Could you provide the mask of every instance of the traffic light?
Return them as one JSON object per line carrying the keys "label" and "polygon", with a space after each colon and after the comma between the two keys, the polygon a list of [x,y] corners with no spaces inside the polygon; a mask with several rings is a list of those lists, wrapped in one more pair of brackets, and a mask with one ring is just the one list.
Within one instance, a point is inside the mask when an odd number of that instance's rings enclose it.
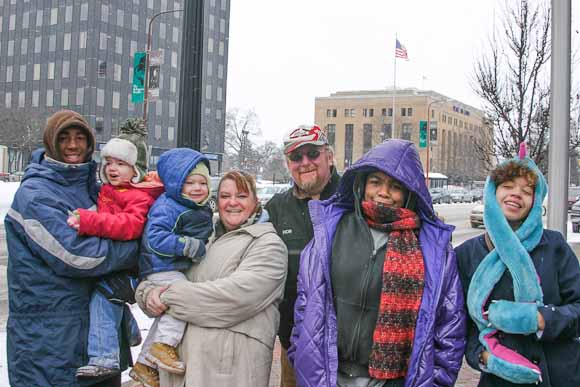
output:
{"label": "traffic light", "polygon": [[422,121],[421,119],[420,123],[419,140],[419,148],[423,148],[427,147],[427,121]]}

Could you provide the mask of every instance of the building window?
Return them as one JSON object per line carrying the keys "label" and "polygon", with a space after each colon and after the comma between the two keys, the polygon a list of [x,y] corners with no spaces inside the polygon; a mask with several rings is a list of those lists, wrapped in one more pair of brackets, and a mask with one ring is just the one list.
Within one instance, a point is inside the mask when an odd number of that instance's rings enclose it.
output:
{"label": "building window", "polygon": [[363,111],[363,116],[366,117],[373,117],[374,115],[374,109],[370,108],[371,109],[364,108]]}
{"label": "building window", "polygon": [[179,39],[179,29],[177,27],[173,27],[172,39],[174,43],[178,43]]}
{"label": "building window", "polygon": [[10,40],[9,42],[8,40],[7,55],[8,56],[13,56],[14,54],[14,40]]}
{"label": "building window", "polygon": [[107,48],[107,35],[104,33],[100,33],[99,48],[99,49],[104,50],[108,49]]}
{"label": "building window", "polygon": [[132,94],[129,94],[128,97],[128,103],[127,107],[128,105],[128,110],[130,111],[134,111],[134,109],[135,105],[133,104],[131,100],[132,98]]}
{"label": "building window", "polygon": [[96,120],[95,126],[95,130],[98,132],[102,132],[104,128],[104,119],[101,117],[97,117]]}
{"label": "building window", "polygon": [[15,14],[11,14],[9,18],[9,31],[11,31],[15,29],[15,20],[16,16]]}
{"label": "building window", "polygon": [[383,124],[382,129],[381,138],[381,142],[386,140],[392,138],[392,124]]}
{"label": "building window", "polygon": [[175,68],[177,68],[177,63],[178,59],[177,52],[173,51],[171,53],[171,66]]}
{"label": "building window", "polygon": [[86,21],[88,18],[88,5],[87,3],[83,3],[81,6],[80,15],[80,20],[82,21]]}
{"label": "building window", "polygon": [[28,40],[27,38],[23,38],[21,44],[21,55],[26,55],[27,53]]}
{"label": "building window", "polygon": [[114,67],[114,81],[116,81],[120,82],[121,80],[122,73],[122,69],[121,65],[117,64],[115,64]]}
{"label": "building window", "polygon": [[412,107],[408,107],[407,110],[407,116],[411,117],[413,114],[413,109]]}
{"label": "building window", "polygon": [[101,6],[101,18],[102,22],[107,23],[108,23],[109,9],[109,8],[107,5],[103,4]]}
{"label": "building window", "polygon": [[226,9],[226,1],[228,0],[221,0],[220,3],[222,12],[223,11],[227,10]]}
{"label": "building window", "polygon": [[363,152],[366,153],[372,146],[372,124],[364,124],[363,127]]}
{"label": "building window", "polygon": [[219,48],[218,53],[220,56],[224,56],[224,52],[225,48],[224,49],[225,44],[224,46],[224,41],[222,41],[220,40],[219,44]]}
{"label": "building window", "polygon": [[169,103],[169,117],[173,118],[174,117],[175,117],[176,110],[176,106],[175,102],[171,101]]}
{"label": "building window", "polygon": [[213,65],[212,61],[207,61],[207,66],[206,64],[207,72],[207,76],[210,77],[212,76],[213,72]]}
{"label": "building window", "polygon": [[118,9],[117,12],[117,25],[121,27],[125,26],[124,25],[124,13],[123,9]]}
{"label": "building window", "polygon": [[85,31],[81,31],[79,34],[79,48],[82,49],[86,48],[87,34],[87,32]]}
{"label": "building window", "polygon": [[[29,11],[25,12],[24,11],[22,19],[23,29],[25,29],[29,27]],[[0,19],[0,25],[2,21],[2,20],[1,16]],[[1,24],[0,26],[0,32],[2,29]]]}
{"label": "building window", "polygon": [[402,126],[402,130],[401,137],[404,141],[405,140],[411,141],[412,135],[412,125],[409,123],[403,123]]}
{"label": "building window", "polygon": [[106,76],[107,68],[107,62],[105,61],[99,61],[97,72],[99,78],[103,78]]}
{"label": "building window", "polygon": [[69,96],[68,89],[62,89],[61,92],[61,106],[68,106],[69,102]]}
{"label": "building window", "polygon": [[157,100],[156,103],[156,114],[157,116],[161,116],[163,111],[163,107],[162,102],[161,100]]}
{"label": "building window", "polygon": [[224,33],[225,35],[225,19],[221,18],[220,19],[220,33]]}
{"label": "building window", "polygon": [[218,77],[219,79],[223,79],[224,72],[224,68],[223,64],[218,64]]}
{"label": "building window", "polygon": [[72,13],[73,9],[72,5],[67,5],[65,9],[65,23],[69,23],[72,22]]}
{"label": "building window", "polygon": [[70,62],[68,61],[63,61],[62,66],[62,79],[69,78],[70,72]]}
{"label": "building window", "polygon": [[102,89],[97,89],[97,106],[103,107],[104,105],[104,90]]}
{"label": "building window", "polygon": [[345,124],[345,136],[344,155],[345,153],[344,160],[344,168],[348,167],[352,164],[353,154],[353,138],[354,124]]}
{"label": "building window", "polygon": [[118,54],[122,54],[123,52],[123,39],[120,37],[116,37],[115,42],[115,52]]}
{"label": "building window", "polygon": [[138,31],[139,23],[139,16],[134,14],[132,16],[132,28],[134,31]]}
{"label": "building window", "polygon": [[77,88],[76,95],[76,105],[80,105],[79,106],[84,104],[84,89],[82,88]]}
{"label": "building window", "polygon": [[173,127],[168,127],[168,134],[167,132],[168,139],[169,141],[173,141],[175,137],[175,128]]}
{"label": "building window", "polygon": [[209,53],[213,53],[213,45],[214,41],[213,38],[208,38],[207,47],[208,54]]}
{"label": "building window", "polygon": [[26,65],[20,65],[20,76],[19,80],[22,81],[26,81]]}
{"label": "building window", "polygon": [[120,93],[116,91],[113,92],[112,101],[112,107],[115,109],[119,109],[120,105]]}
{"label": "building window", "polygon": [[58,8],[53,8],[51,9],[50,20],[50,25],[56,25],[58,21]]}
{"label": "building window", "polygon": [[220,109],[216,109],[216,119],[217,121],[221,121],[222,117],[222,110]]}
{"label": "building window", "polygon": [[216,17],[212,14],[210,14],[208,19],[209,25],[209,30],[212,31],[214,30],[215,18]]}
{"label": "building window", "polygon": [[33,73],[33,80],[40,80],[41,72],[41,68],[40,64],[34,64]]}
{"label": "building window", "polygon": [[161,125],[155,125],[154,137],[158,140],[161,139]]}
{"label": "building window", "polygon": [[355,109],[345,109],[344,112],[344,116],[347,117],[355,117]]}
{"label": "building window", "polygon": [[207,84],[206,87],[206,99],[211,100],[212,96],[212,86],[211,84]]}
{"label": "building window", "polygon": [[12,82],[13,78],[13,65],[12,67],[11,65],[6,67],[6,81],[7,83]]}
{"label": "building window", "polygon": [[48,89],[46,95],[46,106],[48,107],[52,107],[53,105],[53,91],[52,89]]}
{"label": "building window", "polygon": [[38,107],[39,105],[39,91],[37,90],[33,90],[32,95],[32,106],[34,107]]}
{"label": "building window", "polygon": [[5,95],[5,107],[7,108],[11,108],[11,92],[6,92]]}
{"label": "building window", "polygon": [[336,129],[336,125],[334,124],[328,124],[327,127],[327,136],[329,144],[329,145],[334,146],[335,144]]}
{"label": "building window", "polygon": [[337,117],[337,109],[327,109],[327,117]]}
{"label": "building window", "polygon": [[164,23],[160,23],[159,28],[159,35],[161,39],[166,39],[166,24]]}
{"label": "building window", "polygon": [[25,107],[25,91],[19,91],[18,96],[18,107],[21,108]]}
{"label": "building window", "polygon": [[49,38],[49,52],[54,52],[56,49],[56,35],[50,35]]}
{"label": "building window", "polygon": [[82,59],[78,61],[78,77],[84,77],[85,75],[85,61],[86,60]]}
{"label": "building window", "polygon": [[71,48],[71,33],[65,33],[64,36],[64,40],[63,49],[66,50],[70,50]]}
{"label": "building window", "polygon": [[38,27],[42,26],[43,22],[43,9],[38,9],[36,13],[36,26]]}
{"label": "building window", "polygon": [[221,102],[223,97],[223,91],[222,87],[217,87],[216,94],[216,100],[219,102]]}
{"label": "building window", "polygon": [[402,108],[401,109],[401,116],[404,117],[405,117],[407,112],[405,107],[404,107]]}
{"label": "building window", "polygon": [[176,77],[171,76],[170,79],[170,92],[172,93],[176,93],[176,89],[177,81]]}
{"label": "building window", "polygon": [[55,67],[55,63],[53,62],[49,62],[48,65],[48,79],[54,79]]}

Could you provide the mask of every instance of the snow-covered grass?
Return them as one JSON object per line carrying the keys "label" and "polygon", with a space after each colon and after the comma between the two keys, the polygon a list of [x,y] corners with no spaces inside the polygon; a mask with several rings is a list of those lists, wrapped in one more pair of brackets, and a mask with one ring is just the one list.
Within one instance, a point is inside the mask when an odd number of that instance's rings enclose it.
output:
{"label": "snow-covered grass", "polygon": [[0,181],[0,222],[4,223],[3,222],[6,214],[12,203],[15,194],[21,182],[6,182]]}

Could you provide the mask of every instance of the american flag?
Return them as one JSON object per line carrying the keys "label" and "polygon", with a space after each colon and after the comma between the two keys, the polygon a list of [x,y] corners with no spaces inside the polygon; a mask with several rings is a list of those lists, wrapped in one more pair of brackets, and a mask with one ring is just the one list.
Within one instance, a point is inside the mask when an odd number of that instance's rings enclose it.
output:
{"label": "american flag", "polygon": [[406,47],[401,44],[397,38],[396,40],[396,45],[395,54],[395,58],[401,58],[406,60],[410,60],[408,58],[408,55]]}

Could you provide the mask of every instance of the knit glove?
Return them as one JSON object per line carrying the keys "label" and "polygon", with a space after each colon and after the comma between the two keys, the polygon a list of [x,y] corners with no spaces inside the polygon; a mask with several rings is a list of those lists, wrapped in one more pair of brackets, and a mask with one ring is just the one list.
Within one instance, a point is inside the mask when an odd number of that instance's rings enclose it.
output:
{"label": "knit glove", "polygon": [[535,333],[538,329],[538,308],[536,303],[530,302],[516,302],[504,300],[493,300],[490,305],[488,311],[488,319],[491,325],[501,331],[512,334],[530,334]]}
{"label": "knit glove", "polygon": [[191,237],[183,236],[182,239],[185,245],[183,251],[183,256],[189,257],[193,261],[191,262],[197,263],[201,261],[205,256],[206,251],[204,243],[198,239]]}
{"label": "knit glove", "polygon": [[78,231],[80,227],[80,215],[77,209],[74,211],[69,211],[68,214],[69,216],[67,220],[67,224],[74,229]]}

